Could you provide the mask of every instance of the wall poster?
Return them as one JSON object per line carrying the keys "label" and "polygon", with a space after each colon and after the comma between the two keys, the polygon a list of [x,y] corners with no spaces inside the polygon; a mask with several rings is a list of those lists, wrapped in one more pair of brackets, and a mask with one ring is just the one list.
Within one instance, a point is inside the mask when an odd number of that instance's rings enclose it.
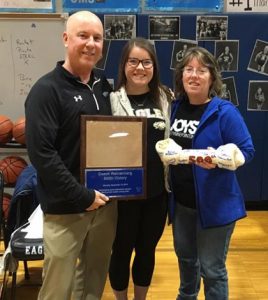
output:
{"label": "wall poster", "polygon": [[267,100],[268,90],[268,81],[256,80],[258,81],[250,80],[249,82],[248,93],[248,97],[247,110],[262,111],[268,111],[268,104]]}
{"label": "wall poster", "polygon": [[149,38],[152,40],[176,40],[180,38],[180,17],[178,16],[165,16],[167,15],[162,16],[156,15],[158,16],[149,16]]}
{"label": "wall poster", "polygon": [[89,10],[93,12],[102,12],[106,13],[117,12],[140,12],[140,0],[123,1],[121,0],[62,0],[63,10],[63,11],[68,12],[86,9],[87,10]]}
{"label": "wall poster", "polygon": [[198,12],[202,11],[209,12],[222,12],[224,7],[224,0],[208,0],[210,1],[204,0],[203,1],[197,0],[188,0],[184,1],[178,0],[145,0],[144,9],[144,11],[148,10],[149,11],[177,11]]}
{"label": "wall poster", "polygon": [[13,11],[18,12],[39,12],[44,13],[55,12],[55,0],[0,0],[0,11],[9,12]]}
{"label": "wall poster", "polygon": [[226,1],[226,12],[233,12],[252,13],[256,13],[258,12],[263,13],[268,12],[268,1],[266,0],[231,0],[233,1],[228,0],[230,1]]}
{"label": "wall poster", "polygon": [[136,16],[134,15],[125,15],[122,14],[118,15],[104,15],[104,23],[105,39],[110,40],[127,40],[136,37]]}

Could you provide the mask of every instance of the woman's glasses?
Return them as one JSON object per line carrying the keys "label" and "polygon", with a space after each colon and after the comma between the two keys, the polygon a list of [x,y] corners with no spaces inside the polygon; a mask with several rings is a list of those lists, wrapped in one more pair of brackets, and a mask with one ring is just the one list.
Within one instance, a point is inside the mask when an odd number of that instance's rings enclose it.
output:
{"label": "woman's glasses", "polygon": [[183,71],[186,75],[193,75],[194,71],[197,76],[203,76],[209,72],[209,69],[205,67],[201,68],[185,67],[184,66]]}
{"label": "woman's glasses", "polygon": [[127,63],[130,67],[136,68],[141,63],[144,69],[149,69],[153,67],[153,61],[150,59],[146,59],[140,60],[136,58],[128,58]]}

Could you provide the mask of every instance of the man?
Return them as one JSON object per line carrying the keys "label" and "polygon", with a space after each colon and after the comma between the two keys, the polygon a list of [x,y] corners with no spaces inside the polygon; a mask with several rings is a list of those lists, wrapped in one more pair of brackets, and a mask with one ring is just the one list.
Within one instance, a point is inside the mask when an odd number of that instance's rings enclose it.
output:
{"label": "man", "polygon": [[26,118],[27,144],[29,157],[38,174],[37,196],[44,214],[44,250],[45,256],[43,272],[43,281],[38,300],[69,300],[73,291],[73,300],[95,300],[100,299],[105,285],[112,244],[115,236],[117,213],[116,202],[110,202],[108,197],[98,191],[87,189],[79,183],[80,149],[80,115],[111,115],[109,96],[111,88],[107,80],[93,69],[102,56],[103,40],[103,27],[99,18],[91,12],[81,11],[69,16],[63,36],[63,40],[66,51],[65,61],[58,63],[55,69],[38,80],[31,90],[25,102]]}

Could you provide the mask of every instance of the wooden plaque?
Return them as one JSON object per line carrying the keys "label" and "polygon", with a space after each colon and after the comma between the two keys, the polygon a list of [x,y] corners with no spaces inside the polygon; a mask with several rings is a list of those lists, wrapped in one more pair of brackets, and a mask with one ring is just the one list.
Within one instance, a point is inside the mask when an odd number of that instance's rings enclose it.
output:
{"label": "wooden plaque", "polygon": [[81,181],[87,188],[98,190],[113,199],[119,200],[142,199],[146,197],[146,182],[147,126],[147,119],[143,117],[135,117],[101,116],[81,115]]}

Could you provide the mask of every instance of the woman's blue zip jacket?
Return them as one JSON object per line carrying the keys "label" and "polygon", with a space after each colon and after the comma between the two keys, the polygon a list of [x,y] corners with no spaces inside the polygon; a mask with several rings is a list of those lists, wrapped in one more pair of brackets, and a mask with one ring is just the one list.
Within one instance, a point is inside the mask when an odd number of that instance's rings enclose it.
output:
{"label": "woman's blue zip jacket", "polygon": [[[216,167],[215,169],[205,169],[194,164],[193,167],[193,172],[196,195],[196,205],[200,222],[203,228],[214,227],[228,224],[246,216],[245,203],[236,175],[235,171],[232,171]],[[245,158],[245,163],[251,161],[255,152],[251,136],[243,119],[237,108],[229,101],[214,97],[209,103],[207,108],[202,116],[196,132],[192,142],[192,149],[206,149],[211,146],[216,149],[220,146],[230,143],[236,144],[243,154]],[[171,223],[174,215],[175,201],[172,192],[169,202],[169,215]],[[177,100],[173,102],[171,117],[171,125],[173,122],[181,101]],[[171,189],[172,191],[172,182],[170,182]]]}

